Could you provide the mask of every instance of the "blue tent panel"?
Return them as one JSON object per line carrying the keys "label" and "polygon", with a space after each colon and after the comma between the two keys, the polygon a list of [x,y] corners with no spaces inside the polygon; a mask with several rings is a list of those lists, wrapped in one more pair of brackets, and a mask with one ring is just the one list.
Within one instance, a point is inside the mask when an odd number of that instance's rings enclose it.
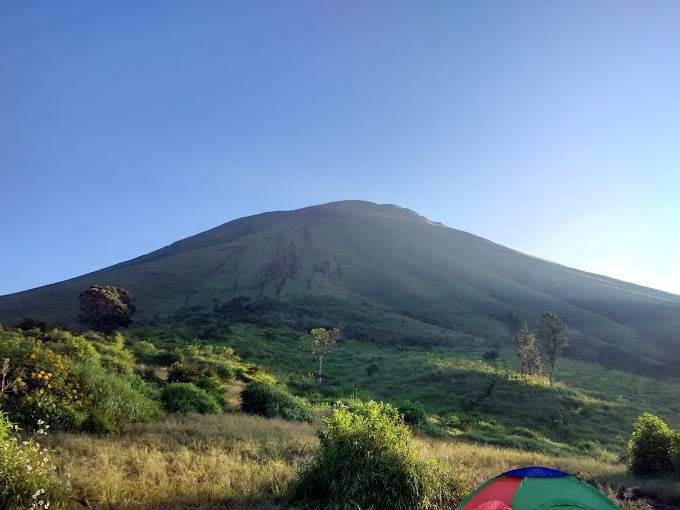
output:
{"label": "blue tent panel", "polygon": [[531,477],[544,478],[555,477],[570,476],[569,473],[564,472],[548,468],[536,466],[532,466],[534,467],[529,467],[517,469],[503,473],[503,475],[508,476],[514,476],[523,477],[527,476]]}

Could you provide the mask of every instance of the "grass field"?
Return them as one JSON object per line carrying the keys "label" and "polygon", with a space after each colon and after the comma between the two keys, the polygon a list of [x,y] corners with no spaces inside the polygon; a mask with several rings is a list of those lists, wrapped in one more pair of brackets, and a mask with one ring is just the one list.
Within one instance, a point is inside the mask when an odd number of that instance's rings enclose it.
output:
{"label": "grass field", "polygon": [[515,356],[508,347],[501,347],[499,361],[491,364],[480,360],[485,349],[468,337],[455,344],[430,347],[412,346],[396,347],[342,339],[325,361],[323,385],[317,385],[313,374],[315,366],[300,332],[290,328],[237,323],[229,326],[229,333],[213,336],[209,343],[229,345],[244,359],[264,365],[292,390],[314,401],[330,402],[353,395],[399,404],[406,400],[420,402],[436,422],[444,425],[452,419],[466,420],[472,424],[466,435],[477,441],[555,454],[560,453],[608,458],[618,458],[630,435],[635,419],[646,411],[659,416],[673,428],[680,428],[680,382],[675,380],[662,381],[602,367],[597,364],[564,359],[559,362],[556,374],[559,394],[549,387],[546,378],[521,376],[514,371],[517,365]]}
{"label": "grass field", "polygon": [[[293,423],[236,413],[220,415],[173,415],[158,423],[133,426],[123,438],[97,437],[62,432],[49,437],[49,445],[56,450],[55,459],[61,471],[70,474],[73,490],[73,508],[81,508],[85,502],[92,508],[138,509],[185,508],[205,509],[212,508],[283,508],[287,506],[287,489],[299,466],[318,446],[314,425]],[[482,446],[455,439],[445,440],[419,437],[423,457],[438,459],[461,478],[469,490],[487,479],[510,469],[530,465],[542,465],[570,472],[590,482],[614,489],[613,493],[625,487],[659,499],[680,502],[680,482],[669,480],[639,480],[627,474],[624,465],[594,459],[559,457],[490,446]]]}

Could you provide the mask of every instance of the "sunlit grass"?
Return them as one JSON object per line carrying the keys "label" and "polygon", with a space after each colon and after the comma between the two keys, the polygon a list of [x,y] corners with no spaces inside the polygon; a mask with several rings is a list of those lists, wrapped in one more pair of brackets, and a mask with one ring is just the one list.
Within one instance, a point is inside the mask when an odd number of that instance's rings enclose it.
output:
{"label": "sunlit grass", "polygon": [[[95,508],[139,509],[170,508],[281,508],[287,505],[287,490],[300,465],[319,445],[315,435],[316,425],[232,413],[220,415],[171,415],[160,423],[135,425],[122,437],[96,437],[82,434],[60,433],[50,437],[50,446],[55,449],[55,459],[62,473],[70,473],[74,498]],[[594,484],[638,490],[651,497],[680,502],[680,482],[671,480],[639,480],[628,474],[623,464],[585,458],[559,457],[504,448],[474,444],[455,439],[438,439],[422,436],[417,438],[424,458],[434,457],[446,465],[471,489],[488,479],[510,469],[531,465],[542,465],[572,473]]]}
{"label": "sunlit grass", "polygon": [[239,414],[205,415],[170,416],[158,424],[133,426],[122,438],[97,437],[81,434],[55,434],[50,440],[61,472],[70,473],[75,498],[95,507],[134,508],[260,508],[273,507],[281,501],[302,457],[317,445],[314,426]]}

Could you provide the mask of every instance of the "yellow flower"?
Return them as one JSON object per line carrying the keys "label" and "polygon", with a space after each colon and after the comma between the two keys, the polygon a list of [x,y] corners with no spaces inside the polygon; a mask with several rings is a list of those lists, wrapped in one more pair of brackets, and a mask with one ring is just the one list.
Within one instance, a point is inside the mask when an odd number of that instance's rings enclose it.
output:
{"label": "yellow flower", "polygon": [[44,376],[42,374],[38,374],[38,378],[42,378]]}
{"label": "yellow flower", "polygon": [[40,394],[43,394],[44,392],[43,388],[42,390],[41,388],[39,391]]}
{"label": "yellow flower", "polygon": [[30,357],[34,359],[36,358],[36,357],[35,353],[32,353]]}
{"label": "yellow flower", "polygon": [[52,385],[50,384],[48,384],[48,388],[52,388]]}
{"label": "yellow flower", "polygon": [[47,377],[52,377],[53,375],[51,372],[47,374],[49,376]]}
{"label": "yellow flower", "polygon": [[21,384],[22,386],[26,386],[26,383],[22,381]]}
{"label": "yellow flower", "polygon": [[21,376],[20,378],[19,376],[16,380],[19,382],[23,381],[22,380]]}
{"label": "yellow flower", "polygon": [[78,392],[74,389],[74,390],[71,391],[74,393],[74,394]]}
{"label": "yellow flower", "polygon": [[46,371],[42,370],[41,369],[40,374],[45,374],[45,372]]}

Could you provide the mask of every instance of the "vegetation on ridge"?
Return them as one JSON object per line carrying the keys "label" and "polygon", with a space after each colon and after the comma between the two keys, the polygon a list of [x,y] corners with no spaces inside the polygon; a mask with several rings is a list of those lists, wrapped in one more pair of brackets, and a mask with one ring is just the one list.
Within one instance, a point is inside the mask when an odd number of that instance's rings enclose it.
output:
{"label": "vegetation on ridge", "polygon": [[76,295],[92,284],[128,288],[135,296],[137,308],[136,324],[166,324],[179,311],[207,313],[243,295],[253,304],[268,302],[269,314],[288,325],[307,319],[304,330],[331,325],[340,328],[347,338],[397,345],[414,338],[433,338],[452,343],[469,336],[489,350],[503,333],[503,322],[509,309],[517,309],[523,321],[531,321],[546,308],[561,317],[570,326],[566,333],[570,340],[564,356],[661,378],[677,373],[680,362],[680,297],[575,270],[530,257],[466,233],[438,225],[402,208],[354,201],[328,204],[289,212],[266,214],[236,220],[139,258],[82,277],[26,292],[0,297],[0,321],[12,322],[27,313],[38,318],[74,325],[78,313]]}

